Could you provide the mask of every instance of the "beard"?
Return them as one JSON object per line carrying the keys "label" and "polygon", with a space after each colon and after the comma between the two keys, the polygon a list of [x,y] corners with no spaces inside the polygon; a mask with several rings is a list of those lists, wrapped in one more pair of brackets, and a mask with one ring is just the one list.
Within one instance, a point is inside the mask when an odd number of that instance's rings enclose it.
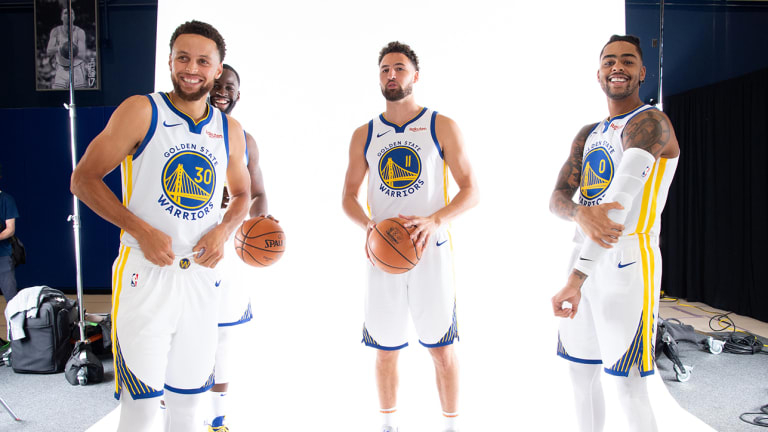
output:
{"label": "beard", "polygon": [[636,92],[639,87],[639,83],[633,79],[627,87],[623,90],[616,90],[612,89],[608,81],[604,82],[603,86],[603,90],[607,97],[613,100],[619,100],[624,99],[630,96]]}
{"label": "beard", "polygon": [[174,90],[176,94],[180,99],[188,102],[193,101],[197,101],[207,97],[213,87],[213,82],[206,84],[204,83],[200,88],[200,89],[193,93],[187,93],[182,90],[179,82],[176,76],[172,75],[171,77]]}
{"label": "beard", "polygon": [[386,87],[382,87],[381,91],[383,95],[387,101],[395,102],[403,99],[408,96],[412,94],[413,89],[413,85],[409,84],[408,86],[404,88],[400,86],[394,89],[387,89]]}
{"label": "beard", "polygon": [[228,105],[226,109],[222,111],[223,113],[228,115],[232,112],[234,108],[236,103],[235,101],[231,101]]}

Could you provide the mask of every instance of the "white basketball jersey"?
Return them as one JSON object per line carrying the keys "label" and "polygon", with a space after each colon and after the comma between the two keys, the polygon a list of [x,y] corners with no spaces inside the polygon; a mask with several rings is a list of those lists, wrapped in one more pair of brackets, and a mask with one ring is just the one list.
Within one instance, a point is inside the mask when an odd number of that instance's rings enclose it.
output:
{"label": "white basketball jersey", "polygon": [[383,114],[369,122],[368,135],[364,151],[369,168],[368,183],[368,209],[375,222],[400,215],[428,216],[448,204],[448,194],[447,166],[444,161],[442,149],[435,132],[435,123],[437,112],[425,107],[412,119],[400,126],[386,120]]}
{"label": "white basketball jersey", "polygon": [[[586,140],[583,152],[583,160],[580,189],[578,197],[580,205],[589,206],[601,204],[612,182],[623,155],[622,133],[627,123],[637,114],[650,109],[657,109],[649,105],[644,105],[628,113],[606,119],[595,126]],[[679,158],[659,158],[645,175],[649,177],[642,192],[635,197],[630,211],[625,222],[624,236],[636,234],[648,234],[652,236],[658,236],[660,232],[661,215],[676,168]],[[577,238],[581,240],[585,237],[579,228]]]}
{"label": "white basketball jersey", "polygon": [[[121,164],[123,184],[123,204],[135,215],[172,238],[173,251],[177,255],[188,255],[202,236],[218,224],[224,182],[226,178],[229,148],[227,119],[225,114],[208,104],[206,117],[197,122],[174,106],[166,93],[147,94],[152,106],[152,120],[149,130],[134,154],[127,156]],[[127,232],[121,232],[121,242],[127,246],[139,247],[137,240]]]}

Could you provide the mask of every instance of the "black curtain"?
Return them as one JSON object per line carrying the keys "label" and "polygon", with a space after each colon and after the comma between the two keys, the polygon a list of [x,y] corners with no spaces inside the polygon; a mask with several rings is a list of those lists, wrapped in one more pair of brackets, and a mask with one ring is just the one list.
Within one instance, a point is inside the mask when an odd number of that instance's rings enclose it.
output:
{"label": "black curtain", "polygon": [[681,158],[662,219],[661,249],[663,256],[662,288],[668,295],[706,303],[711,306],[768,321],[768,68],[747,75],[665,98],[664,109],[674,126],[681,149]]}

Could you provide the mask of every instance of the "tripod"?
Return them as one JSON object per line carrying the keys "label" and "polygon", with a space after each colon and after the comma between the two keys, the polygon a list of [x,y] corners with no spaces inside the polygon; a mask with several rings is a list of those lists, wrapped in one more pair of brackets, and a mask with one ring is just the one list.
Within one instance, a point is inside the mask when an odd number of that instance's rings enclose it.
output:
{"label": "tripod", "polygon": [[21,420],[12,410],[4,400],[1,396],[0,399],[0,403],[12,418],[16,421],[21,421]]}

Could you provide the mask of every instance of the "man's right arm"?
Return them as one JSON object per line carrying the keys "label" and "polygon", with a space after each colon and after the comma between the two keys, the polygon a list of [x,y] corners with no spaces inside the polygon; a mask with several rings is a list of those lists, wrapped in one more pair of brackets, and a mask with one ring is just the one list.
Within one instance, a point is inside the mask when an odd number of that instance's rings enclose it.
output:
{"label": "man's right arm", "polygon": [[563,219],[575,221],[587,236],[603,247],[610,248],[610,243],[615,243],[623,230],[623,225],[617,224],[610,220],[607,215],[609,210],[622,208],[620,204],[614,202],[588,207],[579,205],[573,202],[573,196],[579,188],[581,179],[584,147],[587,137],[597,124],[590,124],[582,128],[572,142],[570,155],[561,169],[550,200],[550,211]]}
{"label": "man's right arm", "polygon": [[90,144],[74,170],[71,180],[71,192],[101,217],[129,233],[137,240],[144,255],[148,260],[157,265],[171,265],[174,257],[170,237],[151,226],[126,209],[111,190],[104,184],[103,178],[118,166],[123,159],[135,151],[149,129],[152,116],[152,108],[148,99],[144,96],[133,96],[125,101],[116,109],[105,128]]}
{"label": "man's right arm", "polygon": [[372,227],[372,222],[361,205],[358,196],[366,174],[368,170],[368,166],[364,152],[368,131],[368,123],[355,130],[351,140],[349,152],[349,162],[345,178],[342,201],[343,208],[348,217],[360,227],[367,230]]}

